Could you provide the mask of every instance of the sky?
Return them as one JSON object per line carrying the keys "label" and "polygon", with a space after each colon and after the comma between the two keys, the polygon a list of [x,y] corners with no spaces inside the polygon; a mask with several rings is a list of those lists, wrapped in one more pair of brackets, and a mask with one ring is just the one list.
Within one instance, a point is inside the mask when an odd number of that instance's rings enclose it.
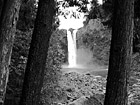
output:
{"label": "sky", "polygon": [[101,4],[102,4],[102,0],[98,0],[98,3]]}
{"label": "sky", "polygon": [[76,10],[78,7],[69,7],[69,8],[62,10],[65,11],[72,11],[76,13],[76,15],[80,17],[79,19],[74,19],[76,18],[72,17],[71,18],[72,12],[67,16],[67,19],[64,18],[64,16],[58,16],[58,17],[60,20],[60,24],[59,28],[62,29],[69,29],[70,28],[77,29],[83,26],[83,21],[85,20],[84,13],[81,13]]}
{"label": "sky", "polygon": [[[62,9],[63,12],[70,11],[71,11],[69,15],[68,15],[66,20],[64,17],[65,16],[58,16],[59,20],[60,20],[60,24],[59,29],[67,29],[68,31],[69,28],[78,29],[82,27],[83,27],[83,20],[84,22],[86,18],[83,16],[86,14],[77,11],[77,8],[79,7],[70,7],[66,9]],[[72,18],[70,17],[72,13],[72,11],[76,13],[76,15],[80,17],[79,19]],[[98,0],[99,4],[102,4],[102,0]],[[90,5],[88,7],[90,10]],[[61,1],[63,0],[59,0],[57,1]],[[88,0],[90,1],[92,0]]]}
{"label": "sky", "polygon": [[[101,4],[102,4],[102,0],[98,0],[98,3]],[[62,0],[56,0],[59,1],[64,1]],[[93,0],[89,0],[87,1],[91,1]]]}

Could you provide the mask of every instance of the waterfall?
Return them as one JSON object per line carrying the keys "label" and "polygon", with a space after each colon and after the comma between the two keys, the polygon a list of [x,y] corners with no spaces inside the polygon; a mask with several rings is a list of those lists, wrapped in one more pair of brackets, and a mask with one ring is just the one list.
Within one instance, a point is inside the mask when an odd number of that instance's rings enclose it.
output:
{"label": "waterfall", "polygon": [[69,65],[67,66],[71,67],[75,67],[77,64],[76,60],[77,61],[76,57],[77,59],[76,55],[77,51],[76,42],[76,34],[77,30],[71,30],[73,31],[67,30],[67,34],[68,48],[68,61]]}

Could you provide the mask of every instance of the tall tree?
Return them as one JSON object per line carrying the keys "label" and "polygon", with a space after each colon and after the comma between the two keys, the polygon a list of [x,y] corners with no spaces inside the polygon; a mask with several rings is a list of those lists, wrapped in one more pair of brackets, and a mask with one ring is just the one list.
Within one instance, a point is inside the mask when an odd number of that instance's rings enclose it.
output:
{"label": "tall tree", "polygon": [[134,15],[134,0],[115,0],[114,3],[114,11],[113,18],[112,33],[112,37],[110,53],[109,65],[109,69],[108,73],[107,82],[106,93],[104,105],[127,105],[127,87],[129,74],[131,62],[132,47],[133,33],[133,29],[134,25],[133,21]]}
{"label": "tall tree", "polygon": [[9,68],[11,56],[12,48],[14,40],[15,31],[16,29],[16,25],[18,18],[19,11],[21,3],[21,0],[0,0],[0,7],[1,5],[0,10],[0,105],[3,105],[5,96],[7,83],[9,74]]}
{"label": "tall tree", "polygon": [[0,0],[0,15],[1,17],[2,7],[3,9],[4,0]]}
{"label": "tall tree", "polygon": [[41,89],[43,85],[44,71],[46,65],[47,51],[48,53],[49,40],[53,30],[52,29],[52,24],[54,19],[55,13],[55,1],[53,0],[39,0],[37,15],[36,17],[34,29],[32,37],[32,39],[30,47],[29,53],[26,70],[25,73],[23,88],[20,104],[21,105],[38,105],[42,102],[40,102]]}

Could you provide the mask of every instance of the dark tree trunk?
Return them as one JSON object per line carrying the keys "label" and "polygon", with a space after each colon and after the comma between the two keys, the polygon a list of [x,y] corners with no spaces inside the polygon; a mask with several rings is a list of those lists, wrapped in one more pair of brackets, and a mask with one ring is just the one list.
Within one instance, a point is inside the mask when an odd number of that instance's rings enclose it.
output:
{"label": "dark tree trunk", "polygon": [[0,17],[1,15],[4,2],[4,0],[0,0]]}
{"label": "dark tree trunk", "polygon": [[0,3],[3,3],[1,4],[0,5],[1,6],[3,7],[0,7],[0,105],[3,105],[4,100],[5,96],[7,83],[9,74],[9,68],[11,56],[12,48],[14,40],[14,37],[16,29],[16,25],[18,18],[19,11],[21,3],[21,0],[1,0]]}
{"label": "dark tree trunk", "polygon": [[127,90],[128,80],[131,62],[132,46],[133,32],[134,22],[133,24],[134,12],[134,0],[115,0],[114,3],[114,8],[112,33],[112,37],[110,53],[109,68],[108,74],[105,100],[104,105],[127,105]]}
{"label": "dark tree trunk", "polygon": [[35,25],[32,38],[27,64],[26,70],[25,73],[24,81],[22,94],[21,98],[20,105],[39,105],[40,103],[41,90],[43,85],[44,74],[44,70],[46,66],[46,62],[48,49],[49,45],[49,40],[52,33],[52,25],[54,18],[53,18],[55,15],[55,1],[53,0],[39,0],[37,16],[35,21]]}

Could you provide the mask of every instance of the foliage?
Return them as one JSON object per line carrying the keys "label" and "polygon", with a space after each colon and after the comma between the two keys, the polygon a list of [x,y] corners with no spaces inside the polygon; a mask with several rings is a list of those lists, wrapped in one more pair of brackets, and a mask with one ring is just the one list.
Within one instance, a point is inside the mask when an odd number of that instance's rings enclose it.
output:
{"label": "foliage", "polygon": [[[139,0],[135,0],[134,7],[134,35],[133,40],[134,38],[133,45],[133,51],[134,53],[139,52],[140,36],[139,27],[140,29],[139,25],[140,27],[140,14],[139,10],[140,6],[138,5],[140,5],[140,1]],[[113,0],[104,0],[104,2],[102,6],[102,10],[104,15],[102,19],[103,19],[103,24],[109,27],[112,27],[112,23],[113,11]]]}
{"label": "foliage", "polygon": [[36,17],[37,9],[37,4],[36,0],[29,0],[26,2],[24,1],[21,6],[19,14],[19,18],[17,24],[17,29],[21,30],[22,31],[27,31],[34,27],[34,21]]}
{"label": "foliage", "polygon": [[93,53],[93,59],[95,59],[95,61],[102,65],[108,65],[109,59],[110,42],[111,40],[111,29],[104,27],[100,21],[100,20],[95,19],[94,21],[93,19],[93,24],[91,24],[91,28],[89,27],[90,25],[90,20],[89,22],[85,28],[85,30],[83,33],[81,28],[81,30],[79,30],[79,34],[80,33],[78,40],[78,45],[81,45],[86,47],[86,48],[88,47]]}
{"label": "foliage", "polygon": [[[17,30],[14,43],[12,55],[10,69],[10,73],[9,80],[8,84],[6,97],[6,101],[5,105],[9,103],[7,102],[11,102],[15,105],[18,105],[21,93],[23,80],[24,76],[24,71],[26,66],[28,55],[29,47],[31,39],[32,31],[33,30],[29,30],[25,32],[18,30]],[[66,55],[67,57],[67,48],[66,31],[64,30],[56,30],[52,35],[50,40],[50,44],[47,61],[46,70],[46,74],[44,82],[44,87],[43,92],[46,92],[42,94],[48,95],[46,96],[49,98],[52,97],[52,92],[54,92],[53,96],[53,100],[60,97],[61,94],[60,93],[58,94],[56,90],[57,89],[60,87],[57,85],[57,81],[60,77],[59,78],[61,71],[60,73],[61,64],[67,61]],[[45,96],[45,102],[52,102],[52,100],[47,100]],[[50,85],[47,84],[50,83]],[[49,95],[51,96],[49,97],[48,97]],[[47,80],[49,79],[50,81]],[[51,88],[54,87],[56,88]],[[51,77],[51,81],[50,79]],[[49,87],[46,87],[47,86]],[[50,91],[50,94],[49,93]]]}
{"label": "foliage", "polygon": [[79,7],[78,11],[79,9],[79,12],[84,12],[84,13],[88,12],[88,9],[87,4],[92,4],[93,8],[94,7],[98,5],[97,0],[92,0],[91,2],[87,0],[62,0],[58,2],[58,5],[62,5],[62,7],[66,8],[67,7],[71,7],[78,6]]}
{"label": "foliage", "polygon": [[[103,102],[103,98],[105,90],[105,78],[97,77],[90,75],[82,75],[74,73],[66,74],[61,77],[61,65],[65,62],[67,62],[67,47],[66,30],[56,30],[52,35],[50,40],[50,44],[47,61],[46,68],[46,75],[44,81],[44,86],[42,89],[42,99],[44,104],[56,102],[57,103],[70,103],[75,101],[79,99],[83,100],[83,95],[86,100],[91,99],[92,96],[97,98],[102,97],[100,102]],[[35,4],[35,0],[30,0],[23,4],[20,11],[20,17],[17,25],[17,29],[14,46],[12,54],[10,69],[10,75],[7,90],[6,99],[11,102],[15,105],[18,105],[18,103],[22,87],[24,72],[27,60],[29,46],[31,39],[32,30],[37,9]],[[105,27],[102,28],[91,30],[89,28],[85,29],[86,31],[79,30],[78,32],[81,33],[78,38],[78,46],[84,46],[89,48],[93,52],[93,56],[96,58],[95,61],[101,64],[107,65],[108,63],[109,50],[111,35],[111,29]],[[133,74],[130,80],[130,88],[129,101],[131,102],[138,101],[139,97],[139,78],[140,74],[139,60],[140,58],[138,54],[134,57],[132,69]],[[112,4],[107,2],[102,6],[96,5],[96,8],[92,8],[89,12],[88,19],[87,23],[84,28],[88,26],[89,19],[102,18],[106,20],[111,19],[111,12],[110,12]],[[135,20],[135,25],[137,25],[135,33],[139,41],[139,21]],[[79,2],[81,4],[78,4],[83,12],[88,10]],[[73,5],[69,0],[65,0],[71,4],[68,5],[72,6]],[[108,10],[106,12],[106,6]],[[110,22],[106,25],[111,24]],[[140,0],[135,0],[138,1]]]}
{"label": "foliage", "polygon": [[6,98],[5,105],[8,105],[10,103],[12,105],[18,105],[19,100],[20,98],[22,87],[23,80],[24,76],[24,71],[25,69],[28,56],[28,53],[30,45],[31,38],[34,22],[36,15],[37,9],[36,4],[36,0],[27,0],[29,1],[24,0],[22,4],[19,13],[19,18],[17,24],[17,29],[16,31],[14,44],[12,52],[11,61],[10,67],[9,80],[7,87]]}
{"label": "foliage", "polygon": [[61,76],[61,70],[60,72],[61,66],[65,61],[66,63],[66,54],[67,56],[66,51],[67,53],[66,31],[64,30],[56,30],[52,35],[50,41],[49,49],[48,54],[45,74],[44,85],[43,89],[42,90],[42,101],[44,104],[44,105],[48,103],[51,104],[58,101],[63,100],[64,97],[62,96],[65,96],[64,92],[63,92],[58,83],[59,80]]}
{"label": "foliage", "polygon": [[[59,99],[60,101],[60,95],[64,96],[63,95],[63,93],[61,95],[60,92],[62,92],[64,92],[59,90],[60,88],[58,84],[58,80],[59,80],[61,74],[60,69],[62,64],[67,61],[67,48],[66,31],[64,30],[56,30],[52,35],[50,40],[50,44],[47,61],[46,68],[46,73],[44,81],[44,88],[42,89],[43,93],[43,97],[45,95],[43,102],[51,102]],[[23,80],[24,76],[24,71],[26,66],[29,48],[30,42],[31,40],[32,30],[25,32],[23,32],[19,30],[17,30],[12,55],[10,69],[10,73],[8,85],[7,89],[6,100],[7,100],[5,104],[5,105],[9,103],[7,102],[15,102],[12,104],[17,105],[18,105],[21,93]],[[51,93],[54,92],[53,94]]]}
{"label": "foliage", "polygon": [[[13,105],[18,105],[18,102],[20,98],[22,87],[23,80],[24,76],[24,71],[25,69],[28,56],[29,45],[31,40],[31,38],[32,30],[31,30],[28,32],[23,32],[19,30],[16,31],[16,32],[14,44],[11,58],[10,71],[8,86],[7,85],[6,101],[7,103],[8,101],[12,102],[11,105],[12,105],[13,102],[15,104]],[[6,105],[6,103],[4,104]]]}
{"label": "foliage", "polygon": [[128,94],[129,96],[128,95],[129,103],[134,103],[131,105],[136,105],[140,104],[140,91],[139,93],[140,89],[140,54],[138,53],[134,53],[136,54],[133,54],[132,58],[132,62],[130,74],[132,75],[130,75],[129,84],[129,92]]}
{"label": "foliage", "polygon": [[12,52],[11,61],[10,67],[9,80],[7,87],[6,98],[5,105],[8,105],[10,103],[12,105],[18,105],[18,104],[20,97],[22,89],[22,85],[24,76],[24,71],[26,66],[28,55],[28,53],[30,45],[31,38],[34,22],[36,16],[37,8],[36,4],[36,0],[25,0],[24,2],[23,0],[19,13],[19,18],[17,24],[17,29],[16,31],[14,44]]}

